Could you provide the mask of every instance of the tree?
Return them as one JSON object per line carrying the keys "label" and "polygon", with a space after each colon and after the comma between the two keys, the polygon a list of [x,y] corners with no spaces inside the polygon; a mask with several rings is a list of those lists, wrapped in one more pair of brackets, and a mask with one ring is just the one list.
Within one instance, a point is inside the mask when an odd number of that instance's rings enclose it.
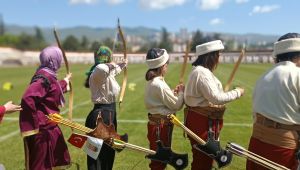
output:
{"label": "tree", "polygon": [[214,33],[212,37],[213,37],[213,40],[222,40],[223,41],[221,37],[221,34],[219,33]]}
{"label": "tree", "polygon": [[35,37],[34,35],[35,40],[32,45],[32,48],[40,50],[46,46],[47,46],[47,44],[44,37],[42,32],[40,28],[39,27],[35,27]]}
{"label": "tree", "polygon": [[[110,38],[106,38],[103,42],[102,44],[108,47],[113,50],[114,47],[116,50],[117,51],[123,51],[119,49],[121,48],[120,45],[121,47],[121,42],[115,42]],[[115,47],[112,46],[116,45],[115,46]]]}
{"label": "tree", "polygon": [[0,46],[5,46],[16,47],[16,45],[19,41],[19,37],[15,35],[11,35],[7,34],[6,35],[0,36]]}
{"label": "tree", "polygon": [[32,36],[25,33],[23,33],[19,36],[19,40],[16,45],[16,48],[22,50],[30,50],[34,49],[34,45],[32,44],[34,44],[36,40],[35,37]]}
{"label": "tree", "polygon": [[71,35],[69,35],[65,40],[62,45],[65,50],[70,51],[78,51],[80,48],[80,44],[78,40],[75,36]]}
{"label": "tree", "polygon": [[224,42],[225,48],[226,49],[229,51],[233,51],[237,50],[237,46],[236,48],[237,44],[237,42],[231,39],[229,40],[227,40],[225,44]]}
{"label": "tree", "polygon": [[81,42],[80,45],[82,50],[84,51],[88,51],[89,49],[89,41],[87,37],[86,36],[82,36]]}
{"label": "tree", "polygon": [[193,36],[191,46],[191,51],[194,52],[196,51],[196,46],[205,42],[202,32],[199,30],[197,30],[195,34]]}
{"label": "tree", "polygon": [[5,32],[5,28],[3,18],[1,13],[0,16],[0,36],[3,36]]}
{"label": "tree", "polygon": [[36,40],[40,42],[44,42],[45,40],[42,32],[40,28],[39,27],[35,27],[35,36]]}
{"label": "tree", "polygon": [[146,43],[143,45],[141,47],[138,51],[139,52],[146,53],[149,49],[154,48],[155,48],[159,45],[155,42],[148,42],[150,43]]}
{"label": "tree", "polygon": [[169,33],[168,33],[166,28],[163,27],[161,33],[161,40],[158,46],[159,48],[166,49],[168,52],[172,52],[173,51],[172,44],[172,43],[169,37]]}
{"label": "tree", "polygon": [[93,52],[99,48],[101,46],[99,45],[103,45],[99,42],[97,41],[95,41],[91,44],[90,51],[94,51]]}

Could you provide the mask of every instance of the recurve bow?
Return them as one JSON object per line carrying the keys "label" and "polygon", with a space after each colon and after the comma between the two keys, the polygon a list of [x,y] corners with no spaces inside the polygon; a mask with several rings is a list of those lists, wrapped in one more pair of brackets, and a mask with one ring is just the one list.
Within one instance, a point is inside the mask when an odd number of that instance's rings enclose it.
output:
{"label": "recurve bow", "polygon": [[[64,50],[61,45],[58,34],[57,33],[56,28],[54,28],[54,35],[58,46],[61,50],[62,52],[65,65],[67,73],[68,74],[70,73],[69,64]],[[74,97],[72,85],[71,79],[69,83],[70,90],[69,95],[70,93],[69,98],[69,105],[68,116],[69,120],[72,120],[73,103],[73,95]]]}

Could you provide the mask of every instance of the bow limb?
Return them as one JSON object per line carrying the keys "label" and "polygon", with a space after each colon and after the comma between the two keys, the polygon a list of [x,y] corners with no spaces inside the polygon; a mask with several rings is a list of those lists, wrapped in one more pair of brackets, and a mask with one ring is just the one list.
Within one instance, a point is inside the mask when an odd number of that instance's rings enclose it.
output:
{"label": "bow limb", "polygon": [[245,50],[244,47],[241,51],[240,55],[236,63],[235,64],[233,69],[227,82],[225,86],[224,91],[228,91],[234,78],[236,72],[245,54]]}
{"label": "bow limb", "polygon": [[[70,73],[69,64],[64,50],[61,45],[56,29],[55,27],[54,29],[54,34],[58,47],[60,48],[62,52],[65,65],[67,73],[68,74]],[[72,120],[73,103],[73,90],[71,80],[70,79],[69,83],[70,90],[69,95],[70,93],[69,98],[69,105],[68,116],[69,120]]]}
{"label": "bow limb", "polygon": [[183,63],[181,69],[179,81],[180,84],[182,84],[184,79],[184,75],[186,70],[188,57],[190,49],[190,45],[189,41],[187,41],[186,46],[185,54]]}
{"label": "bow limb", "polygon": [[[123,101],[123,98],[125,93],[127,82],[127,65],[124,69],[124,75],[122,83],[121,90],[119,98],[119,108],[120,108]],[[127,50],[126,41],[120,25],[120,21],[118,17],[118,31],[122,41],[123,47],[124,60],[126,61],[127,59]]]}

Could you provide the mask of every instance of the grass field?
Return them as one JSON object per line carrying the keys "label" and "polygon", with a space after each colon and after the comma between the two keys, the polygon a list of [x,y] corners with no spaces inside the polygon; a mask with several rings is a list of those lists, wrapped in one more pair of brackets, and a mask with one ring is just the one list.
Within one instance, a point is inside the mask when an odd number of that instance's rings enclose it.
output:
{"label": "grass field", "polygon": [[[224,120],[225,124],[220,136],[222,147],[229,141],[237,143],[247,148],[252,129],[251,100],[254,85],[259,76],[271,66],[270,64],[242,64],[236,75],[233,85],[245,87],[245,95],[240,99],[228,104]],[[130,64],[128,70],[128,83],[136,83],[135,91],[126,90],[122,108],[118,113],[118,130],[119,134],[128,133],[130,143],[148,148],[148,142],[146,137],[147,129],[146,131],[147,114],[143,102],[145,81],[144,76],[146,70],[146,66],[142,64]],[[2,164],[9,170],[15,170],[24,169],[24,155],[22,139],[19,132],[18,117],[18,113],[14,113],[10,115],[6,115],[6,119],[0,125],[0,164]],[[0,68],[0,85],[7,81],[11,82],[14,87],[12,91],[4,91],[0,88],[0,105],[10,99],[17,103],[19,103],[24,91],[27,86],[36,67],[19,67],[17,68]],[[85,72],[89,69],[89,65],[71,65],[71,72],[73,73],[74,99],[74,104],[73,117],[83,124],[86,117],[92,107],[90,100],[90,92],[82,86],[85,78]],[[148,169],[149,160],[144,158],[142,153],[125,150],[117,154],[115,160],[114,169],[118,170],[129,169]],[[183,138],[182,131],[179,127],[174,127],[172,146],[173,150],[179,153],[189,153],[189,165],[187,169],[190,169],[190,164],[192,160],[191,148],[187,139]],[[179,79],[179,73],[182,65],[177,64],[170,64],[166,80],[171,87],[175,87]],[[86,169],[86,156],[84,152],[68,144],[71,155],[72,161],[79,164],[81,169]],[[228,78],[233,66],[232,64],[220,64],[215,74],[224,84]],[[224,169],[240,170],[245,169],[245,159],[241,158],[235,156],[233,162]],[[61,125],[66,139],[70,136],[71,130]],[[183,120],[182,111],[177,113],[180,120]],[[61,68],[60,77],[65,74],[65,69]],[[62,113],[66,113],[67,106],[62,109]],[[191,67],[186,71],[186,76],[190,71]],[[77,169],[74,165],[70,169]],[[173,169],[169,165],[167,169]],[[123,75],[118,77],[121,79]]]}

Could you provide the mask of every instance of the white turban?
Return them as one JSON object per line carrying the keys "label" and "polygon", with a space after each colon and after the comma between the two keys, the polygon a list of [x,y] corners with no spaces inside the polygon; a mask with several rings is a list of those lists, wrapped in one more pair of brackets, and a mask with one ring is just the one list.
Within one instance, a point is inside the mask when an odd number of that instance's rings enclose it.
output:
{"label": "white turban", "polygon": [[273,55],[276,56],[280,54],[291,52],[300,52],[300,38],[289,38],[291,39],[287,39],[280,41],[274,43],[274,48]]}
{"label": "white turban", "polygon": [[209,42],[199,45],[196,46],[196,56],[202,55],[205,54],[216,51],[223,50],[224,48],[224,47],[221,40],[217,40]]}
{"label": "white turban", "polygon": [[146,62],[150,70],[151,69],[158,68],[162,66],[167,63],[167,62],[169,58],[169,56],[166,50],[165,49],[161,49],[164,51],[163,55],[157,58],[153,59],[146,60]]}

